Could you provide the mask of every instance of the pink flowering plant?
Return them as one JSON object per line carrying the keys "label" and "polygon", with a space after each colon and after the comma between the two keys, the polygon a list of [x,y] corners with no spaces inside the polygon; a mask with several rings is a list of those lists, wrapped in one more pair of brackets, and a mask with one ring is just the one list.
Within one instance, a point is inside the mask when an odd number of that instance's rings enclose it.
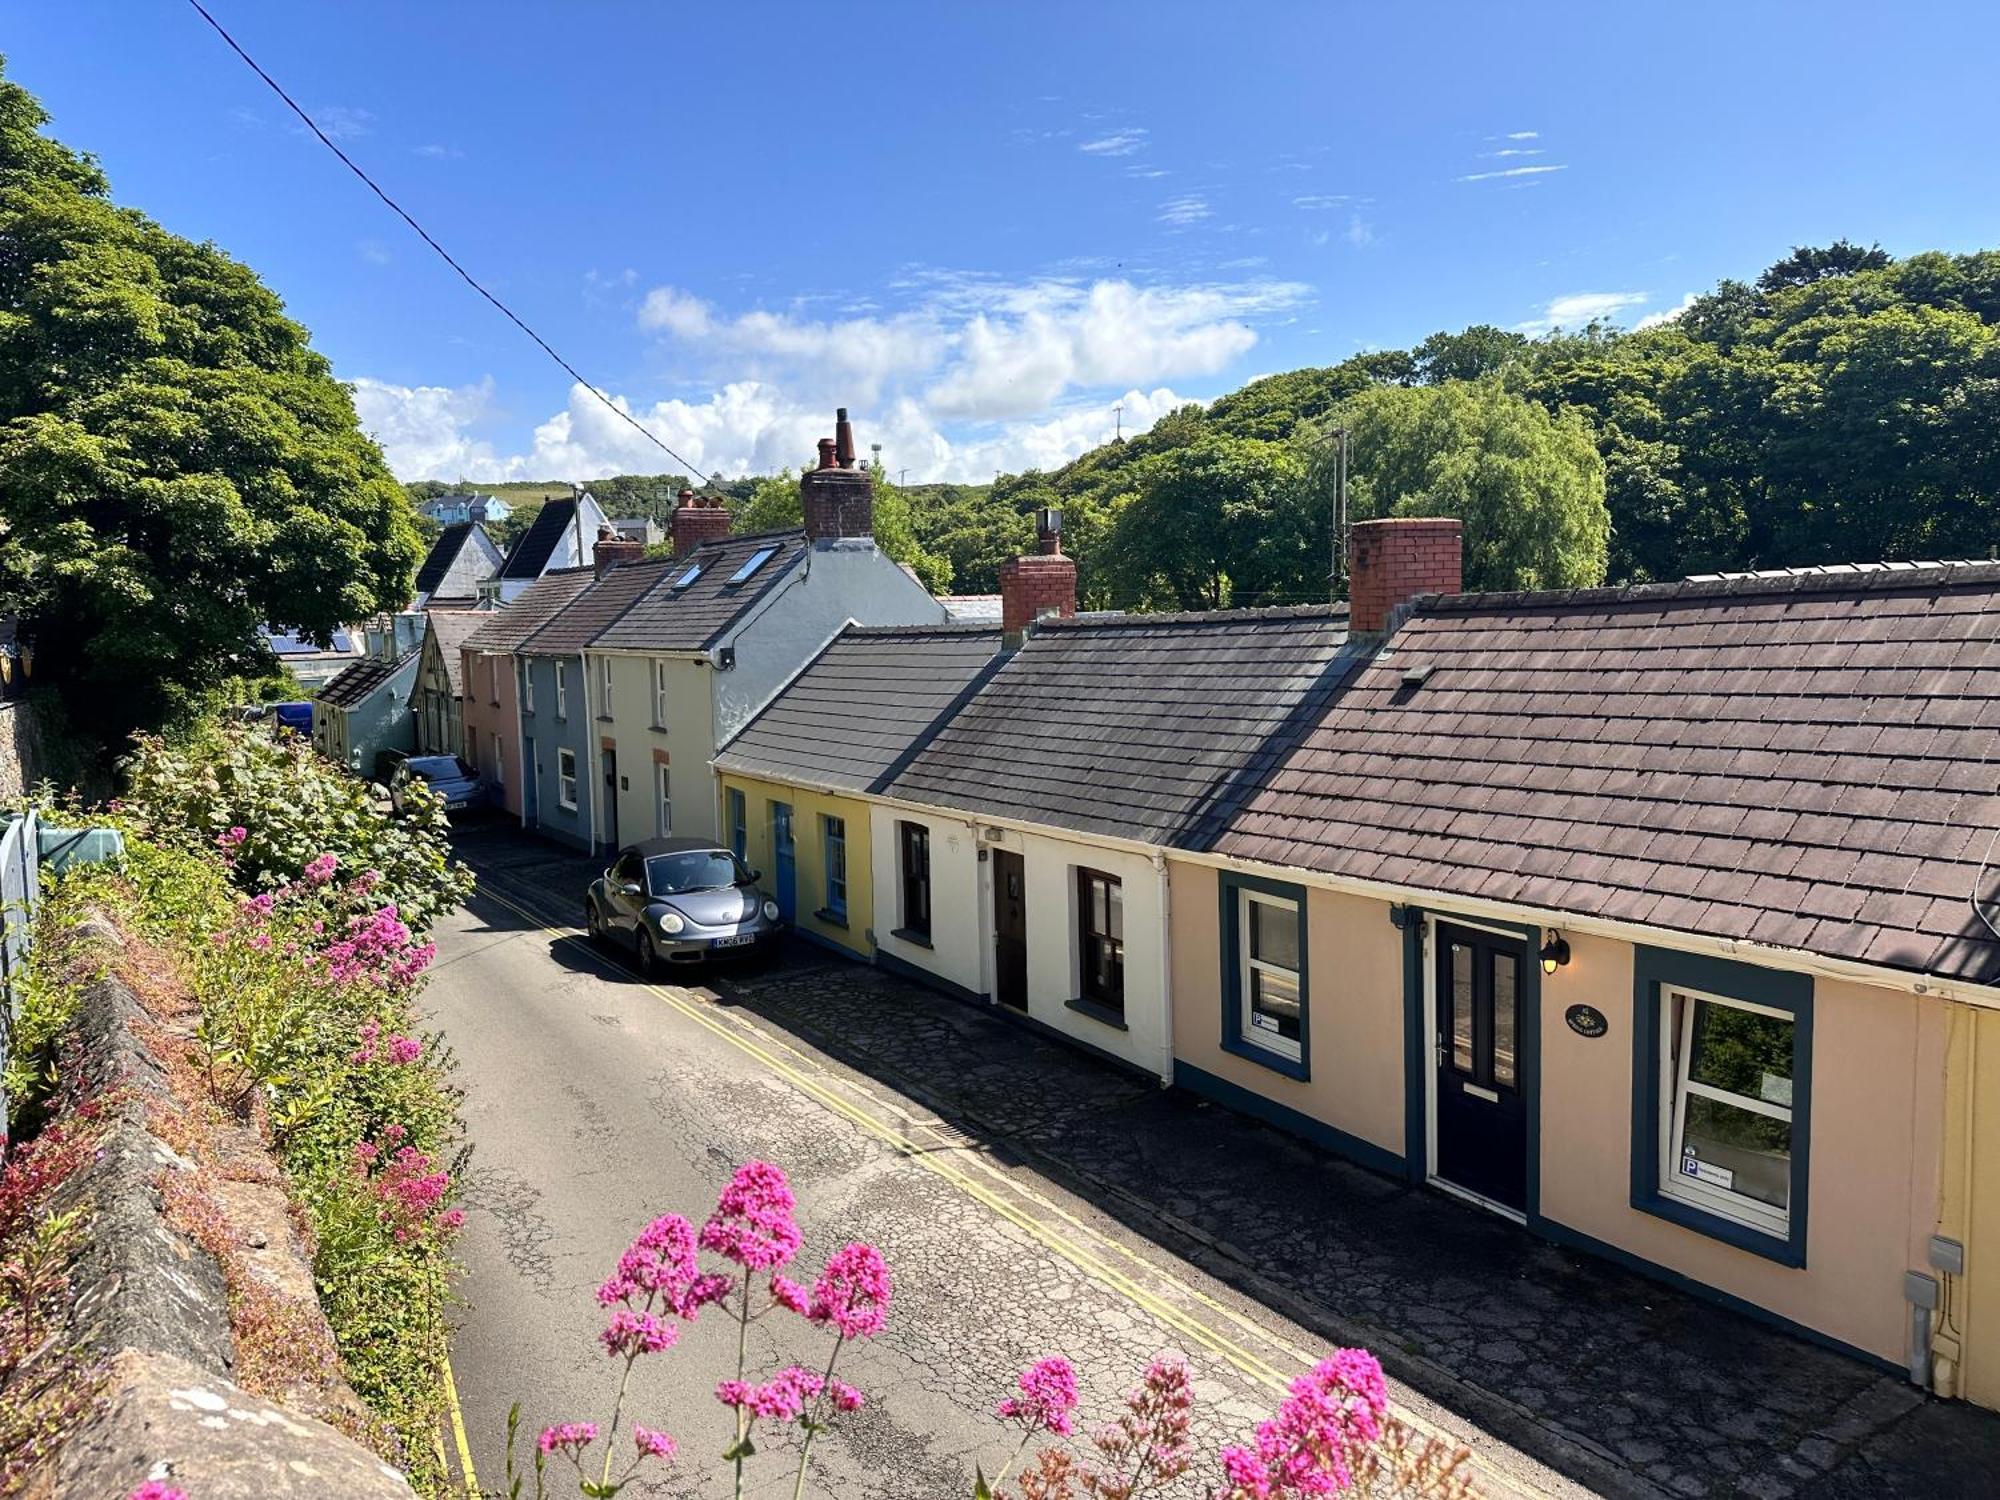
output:
{"label": "pink flowering plant", "polygon": [[[789,1475],[792,1500],[805,1495],[814,1441],[868,1399],[837,1374],[846,1347],[884,1332],[894,1290],[888,1266],[875,1246],[854,1242],[837,1249],[809,1286],[784,1274],[802,1247],[794,1197],[782,1169],[755,1159],[736,1169],[701,1227],[669,1213],[642,1229],[596,1294],[607,1316],[598,1341],[618,1372],[605,1421],[561,1420],[540,1429],[531,1452],[534,1500],[544,1500],[552,1471],[566,1471],[582,1497],[612,1498],[649,1470],[683,1455],[683,1442],[637,1423],[621,1442],[635,1366],[677,1349],[685,1329],[711,1308],[736,1326],[736,1371],[716,1386],[715,1397],[731,1419],[714,1450],[742,1500],[753,1464],[780,1434],[801,1435]],[[1217,1454],[1207,1500],[1302,1500],[1344,1493],[1470,1500],[1465,1453],[1413,1435],[1389,1414],[1387,1385],[1377,1360],[1364,1350],[1342,1348],[1293,1382],[1279,1408],[1244,1442]],[[1019,1435],[992,1480],[977,1472],[973,1500],[1138,1500],[1184,1490],[1195,1467],[1192,1378],[1183,1359],[1165,1354],[1152,1362],[1112,1419],[1080,1433],[1078,1377],[1068,1360],[1053,1355],[1029,1365],[995,1406],[995,1416]],[[798,1322],[830,1339],[823,1358],[758,1373],[749,1368],[749,1327],[767,1318]],[[508,1420],[506,1494],[519,1498],[527,1477],[517,1459],[521,1412],[517,1402]]]}

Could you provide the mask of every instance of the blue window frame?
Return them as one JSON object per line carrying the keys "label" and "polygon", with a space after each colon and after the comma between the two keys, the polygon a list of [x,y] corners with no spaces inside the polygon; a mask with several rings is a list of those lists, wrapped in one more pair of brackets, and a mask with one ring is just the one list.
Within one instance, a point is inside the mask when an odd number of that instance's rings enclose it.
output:
{"label": "blue window frame", "polygon": [[1303,886],[1226,872],[1220,879],[1222,1049],[1299,1080],[1310,1078],[1307,892]]}
{"label": "blue window frame", "polygon": [[778,549],[775,545],[758,548],[730,577],[725,586],[732,587],[739,586],[749,579],[776,554]]}
{"label": "blue window frame", "polygon": [[730,836],[730,847],[739,859],[747,859],[747,812],[745,796],[741,789],[729,788],[726,797]]}
{"label": "blue window frame", "polygon": [[1632,1207],[1789,1266],[1805,1266],[1810,1144],[1812,978],[1721,958],[1642,946],[1635,950]]}

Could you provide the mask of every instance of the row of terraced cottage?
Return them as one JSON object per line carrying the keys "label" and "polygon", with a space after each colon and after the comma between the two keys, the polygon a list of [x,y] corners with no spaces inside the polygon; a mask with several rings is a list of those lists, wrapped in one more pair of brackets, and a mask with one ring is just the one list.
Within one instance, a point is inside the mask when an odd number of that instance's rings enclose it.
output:
{"label": "row of terraced cottage", "polygon": [[548,575],[463,642],[466,744],[522,823],[596,851],[665,832],[725,841],[760,871],[798,932],[1418,1183],[1989,1406],[2000,1400],[2000,914],[1988,861],[2000,823],[2000,564],[1868,566],[1563,592],[1462,594],[1456,520],[1367,521],[1351,532],[1351,605],[1170,615],[1080,615],[1055,513],[1040,517],[1039,551],[1007,565],[998,622],[961,623],[873,545],[870,483],[845,428],[803,479],[803,529],[734,537],[720,508],[684,506],[671,561],[622,561],[601,542],[595,567]]}

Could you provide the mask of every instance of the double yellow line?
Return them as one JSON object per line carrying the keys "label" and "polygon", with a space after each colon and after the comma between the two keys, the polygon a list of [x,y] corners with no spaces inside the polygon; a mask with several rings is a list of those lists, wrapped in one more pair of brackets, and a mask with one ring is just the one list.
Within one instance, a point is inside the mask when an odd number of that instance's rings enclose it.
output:
{"label": "double yellow line", "polygon": [[[478,894],[513,912],[548,937],[584,946],[605,967],[638,979],[646,992],[780,1076],[809,1097],[973,1199],[1088,1276],[1115,1291],[1198,1346],[1222,1358],[1247,1377],[1270,1390],[1284,1392],[1293,1375],[1311,1366],[1315,1356],[1286,1342],[1240,1312],[1150,1262],[1033,1189],[1010,1180],[974,1154],[981,1171],[1016,1196],[1065,1222],[1085,1237],[1145,1271],[1176,1294],[1282,1352],[1297,1365],[1291,1375],[1231,1336],[1164,1298],[1092,1248],[1076,1242],[891,1123],[877,1116],[807,1072],[820,1070],[791,1044],[754,1035],[746,1022],[721,1020],[712,1004],[646,981],[596,948],[574,927],[555,925],[485,883]],[[456,1394],[447,1365],[446,1395],[468,1494],[478,1494]],[[1458,1439],[1405,1410],[1396,1414],[1414,1429],[1455,1445]],[[914,1129],[955,1150],[961,1144],[898,1109]],[[1521,1480],[1509,1477],[1504,1483],[1519,1491]],[[778,1053],[788,1052],[805,1067],[789,1062]]]}

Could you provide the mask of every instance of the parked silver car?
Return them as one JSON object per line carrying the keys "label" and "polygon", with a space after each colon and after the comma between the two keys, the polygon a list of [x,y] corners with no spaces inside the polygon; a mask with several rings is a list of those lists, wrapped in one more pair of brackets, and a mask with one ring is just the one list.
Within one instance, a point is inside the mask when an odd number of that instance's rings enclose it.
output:
{"label": "parked silver car", "polygon": [[609,869],[592,882],[585,897],[586,926],[593,939],[630,946],[643,973],[655,974],[663,964],[697,962],[719,956],[769,953],[784,931],[778,905],[757,884],[760,877],[730,851],[700,840],[669,838],[648,840],[623,848]]}

